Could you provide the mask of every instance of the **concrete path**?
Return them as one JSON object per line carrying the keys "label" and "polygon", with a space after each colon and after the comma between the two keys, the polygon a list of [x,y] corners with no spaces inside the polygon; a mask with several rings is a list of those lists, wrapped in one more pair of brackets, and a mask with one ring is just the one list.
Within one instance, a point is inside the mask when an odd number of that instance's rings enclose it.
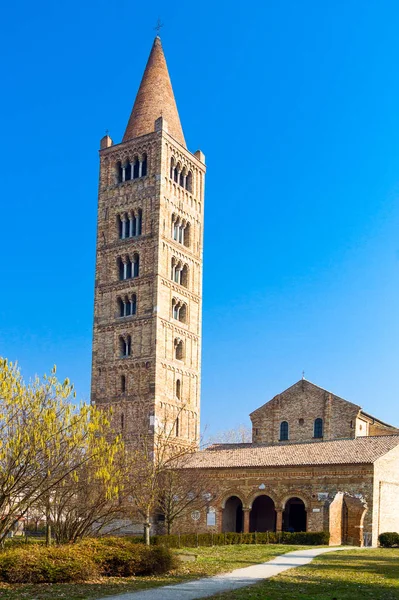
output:
{"label": "concrete path", "polygon": [[107,597],[103,600],[194,600],[209,597],[221,592],[229,591],[252,585],[289,569],[305,565],[311,562],[313,558],[322,554],[339,550],[350,550],[354,547],[341,547],[319,548],[289,552],[264,563],[238,569],[231,572],[178,584],[159,587],[142,591],[126,593]]}

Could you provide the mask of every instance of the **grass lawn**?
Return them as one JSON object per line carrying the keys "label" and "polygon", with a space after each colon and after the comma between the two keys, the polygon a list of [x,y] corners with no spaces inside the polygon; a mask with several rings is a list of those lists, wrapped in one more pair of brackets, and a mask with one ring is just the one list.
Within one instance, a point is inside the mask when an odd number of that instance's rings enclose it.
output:
{"label": "grass lawn", "polygon": [[136,591],[162,585],[177,583],[182,581],[211,575],[267,561],[278,555],[294,550],[304,548],[299,546],[277,545],[232,545],[207,548],[200,548],[176,550],[176,553],[187,551],[198,555],[198,560],[194,562],[182,562],[177,570],[167,575],[158,577],[116,578],[103,578],[99,580],[80,584],[41,584],[29,585],[19,584],[12,585],[0,583],[0,600],[7,600],[74,600],[93,599],[115,594]]}
{"label": "grass lawn", "polygon": [[347,600],[399,600],[399,549],[381,549],[343,551],[318,557],[310,565],[294,569],[261,583],[244,589],[213,596],[215,600]]}

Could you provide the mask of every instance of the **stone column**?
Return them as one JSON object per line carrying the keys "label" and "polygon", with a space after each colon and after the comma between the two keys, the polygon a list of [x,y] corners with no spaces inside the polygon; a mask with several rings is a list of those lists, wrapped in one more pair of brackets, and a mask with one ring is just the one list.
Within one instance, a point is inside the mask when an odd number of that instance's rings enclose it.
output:
{"label": "stone column", "polygon": [[124,239],[128,236],[126,234],[127,232],[127,222],[125,216],[124,216],[122,220],[122,239]]}
{"label": "stone column", "polygon": [[126,172],[126,168],[124,165],[122,168],[122,182],[125,182]]}
{"label": "stone column", "polygon": [[250,509],[248,508],[243,508],[243,533],[249,533],[250,525]]}
{"label": "stone column", "polygon": [[283,517],[283,510],[281,509],[277,509],[276,512],[276,532],[280,532],[282,531]]}
{"label": "stone column", "polygon": [[133,213],[129,215],[129,237],[133,237],[134,234],[133,229],[134,219],[134,215]]}
{"label": "stone column", "polygon": [[139,161],[139,169],[138,176],[139,178],[142,177],[142,167],[143,163],[141,159]]}

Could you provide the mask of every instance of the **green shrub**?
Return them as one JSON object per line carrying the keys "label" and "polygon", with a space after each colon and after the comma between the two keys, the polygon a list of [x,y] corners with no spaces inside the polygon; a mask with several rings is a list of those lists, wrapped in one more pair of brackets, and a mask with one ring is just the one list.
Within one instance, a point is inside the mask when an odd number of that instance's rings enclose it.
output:
{"label": "green shrub", "polygon": [[73,545],[53,546],[49,548],[36,545],[6,549],[0,556],[0,580],[12,583],[56,583],[84,581],[102,576],[111,576],[126,577],[134,575],[141,575],[162,574],[174,567],[174,557],[169,549],[159,546],[148,547],[143,544],[138,544],[126,539],[116,538],[104,538],[102,539],[89,539]]}
{"label": "green shrub", "polygon": [[393,547],[395,546],[399,546],[399,533],[395,532],[384,532],[379,535],[378,539],[380,546],[387,548]]}
{"label": "green shrub", "polygon": [[136,575],[162,574],[172,569],[174,565],[174,557],[170,551],[166,548],[154,546],[150,547],[129,538],[117,538],[114,537],[85,540],[79,545],[89,551],[94,561],[98,567],[100,574],[104,576],[115,576],[126,577]]}
{"label": "green shrub", "polygon": [[83,581],[97,576],[96,566],[89,556],[76,552],[75,548],[69,546],[48,548],[37,546],[31,546],[27,548],[13,548],[0,554],[0,578],[4,581],[11,583],[50,583]]}
{"label": "green shrub", "polygon": [[152,547],[145,547],[148,552],[144,555],[141,566],[142,570],[139,574],[146,575],[150,575],[154,574],[158,575],[166,573],[176,567],[177,563],[175,555],[171,553],[169,549],[163,546],[150,546]]}
{"label": "green shrub", "polygon": [[321,531],[322,532],[300,532],[294,533],[284,532],[238,533],[231,532],[225,533],[179,534],[181,535],[160,535],[152,536],[151,540],[151,544],[164,546],[169,548],[190,547],[197,547],[242,544],[277,544],[304,545],[327,545],[329,542],[330,533]]}

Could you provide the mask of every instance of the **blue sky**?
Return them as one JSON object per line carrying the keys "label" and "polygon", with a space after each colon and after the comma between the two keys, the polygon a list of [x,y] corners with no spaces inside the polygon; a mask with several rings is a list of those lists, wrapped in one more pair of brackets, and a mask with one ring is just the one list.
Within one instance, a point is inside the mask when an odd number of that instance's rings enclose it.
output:
{"label": "blue sky", "polygon": [[121,140],[153,39],[155,23],[159,15],[165,24],[161,34],[188,147],[194,152],[200,147],[207,159],[203,326],[202,425],[215,432],[246,421],[247,414],[300,378],[303,368],[310,380],[354,402],[388,422],[399,425],[398,381],[399,213],[399,6],[397,2],[360,0],[257,2],[251,4],[202,2],[198,4],[91,0],[64,3],[23,1],[4,5],[0,29],[3,92],[0,97],[2,186],[1,237],[0,354],[18,360],[26,377],[47,371],[56,363],[60,377],[68,376],[75,382],[78,398],[89,399],[99,140],[107,127],[115,142]]}

